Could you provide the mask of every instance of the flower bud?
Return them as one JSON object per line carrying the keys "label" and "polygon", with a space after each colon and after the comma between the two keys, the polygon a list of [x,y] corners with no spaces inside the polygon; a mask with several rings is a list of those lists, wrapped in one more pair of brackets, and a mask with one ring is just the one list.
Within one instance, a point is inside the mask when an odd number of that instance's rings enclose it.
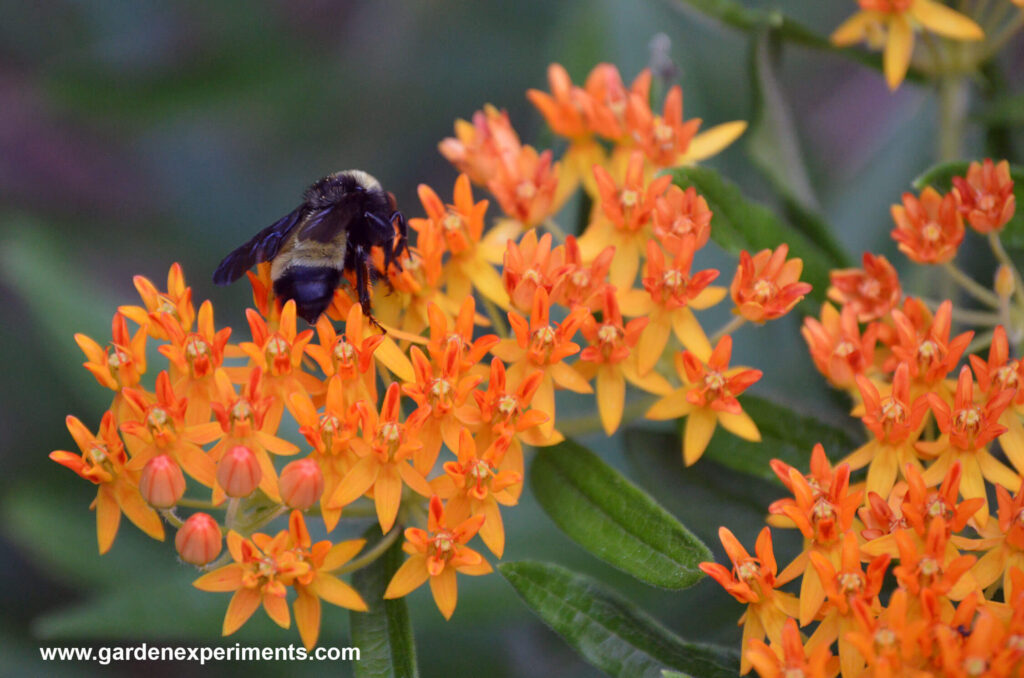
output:
{"label": "flower bud", "polygon": [[186,482],[180,467],[171,457],[165,454],[152,458],[143,468],[139,481],[139,489],[143,498],[147,503],[156,508],[169,508],[175,505],[185,492]]}
{"label": "flower bud", "polygon": [[184,561],[199,566],[207,564],[213,560],[220,554],[222,547],[221,531],[218,524],[211,516],[205,513],[196,513],[189,517],[178,531],[175,538],[175,545],[180,558]]}
{"label": "flower bud", "polygon": [[236,498],[248,496],[256,489],[262,477],[262,471],[255,455],[247,446],[237,445],[228,450],[220,460],[217,471],[217,481],[227,496]]}
{"label": "flower bud", "polygon": [[318,501],[324,489],[324,479],[318,464],[312,459],[308,458],[294,461],[286,465],[280,474],[279,487],[281,496],[283,500],[289,507],[302,510],[308,509]]}
{"label": "flower bud", "polygon": [[997,270],[995,278],[994,287],[997,294],[1001,299],[1007,299],[1012,295],[1015,283],[1012,271],[1008,265],[1002,264]]}

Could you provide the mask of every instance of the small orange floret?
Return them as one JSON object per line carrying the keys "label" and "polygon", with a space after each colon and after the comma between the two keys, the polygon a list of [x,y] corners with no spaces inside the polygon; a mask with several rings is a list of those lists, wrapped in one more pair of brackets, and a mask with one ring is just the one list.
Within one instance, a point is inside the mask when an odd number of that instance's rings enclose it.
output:
{"label": "small orange floret", "polygon": [[1013,192],[1014,184],[1010,174],[1008,161],[1004,160],[996,164],[990,159],[986,159],[981,163],[972,161],[965,177],[956,177],[952,179],[954,186],[960,197],[960,211],[973,229],[980,233],[985,234],[1001,230],[1014,216],[1016,205],[1015,197]]}
{"label": "small orange floret", "polygon": [[957,192],[941,195],[931,187],[926,187],[919,198],[910,193],[903,193],[902,204],[892,206],[891,211],[896,227],[890,234],[899,245],[899,249],[913,261],[925,264],[936,264],[948,262],[954,257],[963,239],[965,233]]}
{"label": "small orange floret", "polygon": [[839,304],[852,307],[859,321],[868,322],[882,318],[898,305],[902,296],[902,292],[897,272],[888,260],[883,256],[866,252],[862,255],[862,269],[851,269],[833,270],[830,275],[832,287],[828,290],[828,297]]}
{"label": "small orange floret", "polygon": [[741,252],[739,265],[730,289],[731,295],[736,307],[734,312],[753,322],[761,323],[783,316],[812,289],[810,284],[798,281],[804,264],[800,258],[787,259],[788,246],[784,243],[774,250],[765,249],[752,256],[746,251]]}

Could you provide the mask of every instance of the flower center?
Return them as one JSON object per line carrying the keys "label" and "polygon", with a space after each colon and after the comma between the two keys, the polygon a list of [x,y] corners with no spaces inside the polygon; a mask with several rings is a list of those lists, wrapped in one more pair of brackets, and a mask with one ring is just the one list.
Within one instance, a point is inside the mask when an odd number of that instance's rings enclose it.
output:
{"label": "flower center", "polygon": [[724,388],[726,384],[725,378],[719,371],[709,370],[704,378],[704,386],[710,391],[717,393],[721,392]]}
{"label": "flower center", "polygon": [[881,628],[875,632],[873,640],[876,646],[877,647],[884,650],[893,647],[898,639],[895,632],[888,628]]}
{"label": "flower center", "polygon": [[971,407],[959,411],[956,416],[956,424],[959,429],[973,433],[979,430],[982,419],[982,414],[980,408],[976,407]]}
{"label": "flower center", "polygon": [[530,181],[524,181],[519,184],[516,189],[517,197],[525,202],[533,199],[537,191],[535,184]]}
{"label": "flower center", "polygon": [[267,344],[266,351],[272,358],[284,354],[288,351],[288,344],[283,338],[275,336],[270,339]]}
{"label": "flower center", "polygon": [[454,390],[451,384],[448,380],[441,378],[433,380],[430,390],[431,395],[436,399],[442,399],[448,396]]}
{"label": "flower center", "polygon": [[919,358],[926,361],[930,361],[937,357],[939,353],[939,348],[935,341],[927,340],[922,342],[918,350]]}
{"label": "flower center", "polygon": [[435,534],[432,540],[435,553],[438,557],[444,560],[448,560],[453,553],[455,541],[453,534],[447,530],[442,530]]}
{"label": "flower center", "polygon": [[822,497],[817,500],[812,508],[812,515],[816,521],[833,519],[836,514],[835,509],[831,502]]}
{"label": "flower center", "polygon": [[356,352],[354,346],[343,339],[340,339],[336,344],[334,350],[334,354],[337,360],[341,362],[350,362],[354,357]]}
{"label": "flower center", "polygon": [[921,232],[923,237],[926,242],[933,244],[940,239],[942,232],[940,226],[934,221],[928,221],[922,228]]}
{"label": "flower center", "polygon": [[192,335],[186,340],[185,349],[186,356],[190,359],[194,359],[200,356],[208,356],[210,353],[210,348],[207,342],[197,335]]}
{"label": "flower center", "polygon": [[845,358],[856,352],[857,348],[852,342],[846,340],[842,340],[835,346],[834,353],[837,357]]}
{"label": "flower center", "polygon": [[534,333],[534,341],[545,347],[552,345],[554,343],[556,336],[555,330],[550,324],[537,329]]}
{"label": "flower center", "polygon": [[321,429],[323,433],[330,434],[336,433],[341,427],[341,421],[334,415],[324,415],[321,420]]}
{"label": "flower center", "polygon": [[858,286],[858,290],[861,295],[867,298],[877,298],[881,292],[881,286],[880,282],[872,278],[865,278]]}
{"label": "flower center", "polygon": [[480,483],[488,478],[491,474],[491,469],[489,464],[483,460],[479,460],[470,468],[469,475],[478,483]]}
{"label": "flower center", "polygon": [[980,676],[984,674],[987,669],[987,663],[984,658],[976,657],[967,657],[963,663],[963,668],[968,676]]}
{"label": "flower center", "polygon": [[685,277],[682,272],[676,269],[668,269],[663,275],[663,285],[674,294],[678,294],[685,285],[686,281]]}
{"label": "flower center", "polygon": [[855,592],[861,590],[864,584],[864,578],[860,573],[854,572],[845,572],[839,574],[837,578],[841,589],[846,592]]}
{"label": "flower center", "polygon": [[604,344],[611,344],[616,342],[619,340],[623,333],[618,327],[612,324],[604,324],[599,328],[597,336],[599,341]]}
{"label": "flower center", "polygon": [[401,426],[396,422],[388,422],[381,425],[378,430],[380,437],[389,443],[394,443],[399,440],[401,433]]}
{"label": "flower center", "polygon": [[252,415],[252,410],[248,402],[243,400],[240,400],[234,404],[231,411],[231,415],[234,420],[240,420],[249,419]]}
{"label": "flower center", "polygon": [[531,282],[538,285],[541,281],[541,275],[535,268],[531,268],[526,270],[523,274],[523,279]]}
{"label": "flower center", "polygon": [[638,195],[636,191],[629,189],[624,189],[620,195],[620,201],[623,207],[628,209],[636,206],[638,202]]}
{"label": "flower center", "polygon": [[675,131],[670,125],[665,124],[662,120],[656,120],[654,127],[654,136],[658,143],[664,148],[671,148],[674,142]]}
{"label": "flower center", "polygon": [[801,668],[795,667],[787,668],[783,674],[783,678],[805,678],[805,673]]}
{"label": "flower center", "polygon": [[125,364],[130,362],[130,356],[122,351],[115,348],[114,352],[108,356],[108,365],[112,368],[116,369]]}
{"label": "flower center", "polygon": [[167,412],[163,408],[157,407],[153,407],[148,414],[147,418],[147,422],[150,428],[162,428],[167,424],[170,418]]}
{"label": "flower center", "polygon": [[580,288],[589,286],[591,280],[589,272],[583,269],[572,272],[570,279],[573,285]]}
{"label": "flower center", "polygon": [[924,557],[920,562],[919,568],[922,574],[926,577],[932,577],[936,575],[940,572],[940,567],[937,561],[930,557]]}
{"label": "flower center", "polygon": [[1016,388],[1018,384],[1018,361],[1012,361],[997,370],[994,381],[1002,388]]}
{"label": "flower center", "polygon": [[497,402],[497,410],[503,415],[507,417],[513,414],[516,410],[518,406],[518,402],[516,397],[511,395],[502,395]]}
{"label": "flower center", "polygon": [[736,574],[737,578],[743,581],[749,581],[755,579],[759,572],[760,568],[755,560],[748,560],[739,564],[736,568]]}
{"label": "flower center", "polygon": [[904,422],[906,415],[905,409],[901,403],[890,396],[881,405],[881,411],[883,419],[892,424],[900,423]]}
{"label": "flower center", "polygon": [[940,497],[935,497],[930,501],[928,502],[927,509],[927,514],[932,517],[946,516],[949,512],[949,510],[944,501]]}
{"label": "flower center", "polygon": [[778,288],[773,282],[765,279],[760,279],[753,285],[754,298],[760,303],[765,303],[776,295]]}

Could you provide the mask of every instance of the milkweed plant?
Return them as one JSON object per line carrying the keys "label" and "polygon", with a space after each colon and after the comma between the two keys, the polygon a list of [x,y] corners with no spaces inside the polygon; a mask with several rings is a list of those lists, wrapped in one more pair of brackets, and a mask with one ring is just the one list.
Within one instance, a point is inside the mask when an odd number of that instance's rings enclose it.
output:
{"label": "milkweed plant", "polygon": [[[750,35],[754,81],[774,66],[765,44],[815,47],[878,69],[889,87],[934,90],[936,161],[910,186],[891,186],[891,230],[899,260],[868,251],[852,257],[812,208],[775,181],[786,215],[748,199],[731,181],[701,164],[746,134],[771,135],[770,121],[706,121],[684,115],[683,89],[647,69],[625,78],[613,64],[600,63],[576,83],[559,63],[548,67],[546,88],[525,93],[553,134],[558,152],[524,144],[505,110],[487,104],[437,145],[454,169],[451,185],[418,187],[419,205],[404,205],[415,245],[387,267],[380,251],[370,319],[345,284],[313,327],[297,320],[295,302],[275,298],[268,263],[249,273],[253,304],[243,312],[194,298],[182,264],[171,264],[165,285],[136,276],[139,303],[116,309],[109,338],[74,337],[109,406],[98,422],[66,418],[72,445],[49,456],[94,485],[97,546],[106,555],[123,526],[175,544],[176,558],[196,568],[194,587],[224,599],[223,635],[233,634],[260,609],[283,629],[294,624],[306,649],[317,645],[324,603],[349,609],[353,636],[405,676],[416,672],[404,596],[426,584],[443,619],[456,614],[460,579],[501,573],[528,606],[592,664],[613,675],[806,677],[1017,676],[1024,674],[1024,280],[1017,265],[1024,250],[1024,216],[1017,210],[1024,174],[992,133],[984,149],[968,148],[966,103],[991,81],[993,60],[1024,26],[1021,0],[860,0],[828,39],[788,18],[725,1],[692,5]],[[717,529],[727,558],[715,563],[708,547],[636,485],[567,435],[614,433],[644,420],[669,422],[680,443],[658,452],[679,465],[723,463],[741,486],[747,474],[775,474],[779,499],[763,507],[767,522],[754,543],[742,543],[725,524]],[[681,639],[605,586],[558,564],[522,561],[506,553],[504,519],[518,504],[526,481],[555,524],[591,553],[650,585],[682,590],[707,574],[744,607],[735,648]],[[842,402],[859,437],[839,449],[788,436],[778,420],[814,420],[750,393],[766,385],[759,365],[735,365],[733,343],[788,314],[800,314],[805,355]],[[967,272],[956,260],[965,244],[990,250],[991,269]],[[772,534],[797,529],[803,545],[796,557],[776,560]],[[563,417],[563,390],[591,398],[592,417]],[[930,268],[944,284],[909,290],[899,270]],[[374,521],[360,540],[333,537],[340,522]],[[725,305],[733,315],[722,327],[710,327],[706,310]],[[779,442],[801,446],[795,458],[775,459]]]}

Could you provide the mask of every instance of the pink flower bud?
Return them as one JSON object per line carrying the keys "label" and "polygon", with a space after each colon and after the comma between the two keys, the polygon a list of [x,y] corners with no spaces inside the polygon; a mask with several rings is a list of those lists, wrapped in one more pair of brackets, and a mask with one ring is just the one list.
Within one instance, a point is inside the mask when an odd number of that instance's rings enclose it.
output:
{"label": "pink flower bud", "polygon": [[160,455],[147,462],[142,471],[139,481],[139,490],[144,500],[153,507],[160,508],[169,508],[175,505],[185,492],[186,482],[182,472],[177,463],[169,455]]}
{"label": "pink flower bud", "polygon": [[217,481],[226,494],[230,497],[245,497],[252,493],[259,484],[262,477],[262,472],[257,459],[253,452],[246,446],[236,445],[227,451],[219,462],[217,472]]}
{"label": "pink flower bud", "polygon": [[213,560],[220,554],[222,547],[222,542],[220,529],[216,521],[209,515],[205,513],[196,513],[189,517],[178,531],[175,538],[175,545],[178,553],[183,561],[199,566],[207,564]]}
{"label": "pink flower bud", "polygon": [[324,489],[324,479],[318,464],[312,459],[307,458],[291,462],[284,467],[280,476],[279,487],[282,499],[289,507],[302,510],[308,509],[318,501]]}

